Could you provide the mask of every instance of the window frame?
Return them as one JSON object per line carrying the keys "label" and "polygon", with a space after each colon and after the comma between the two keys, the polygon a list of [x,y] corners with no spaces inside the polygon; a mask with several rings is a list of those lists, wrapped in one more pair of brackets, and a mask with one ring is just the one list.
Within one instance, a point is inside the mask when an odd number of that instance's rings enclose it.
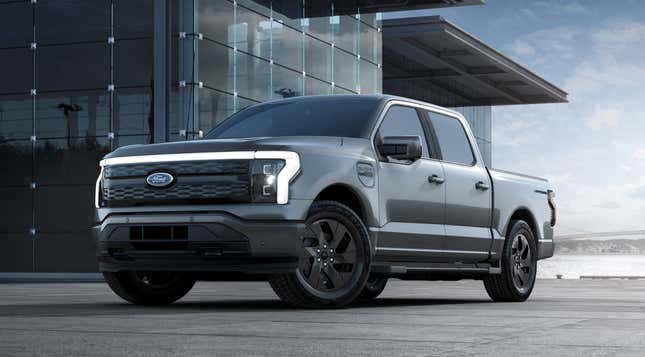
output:
{"label": "window frame", "polygon": [[[479,159],[474,147],[472,140],[473,140],[467,126],[464,125],[465,119],[459,117],[459,116],[452,114],[427,108],[428,109],[423,110],[423,120],[430,128],[436,148],[438,155],[438,159],[443,163],[471,167],[478,165]],[[431,113],[444,116],[450,119],[454,119],[458,122],[466,137],[473,160],[470,164],[444,160],[436,131],[430,117]]]}
{"label": "window frame", "polygon": [[[416,109],[426,136],[426,141],[430,147],[430,158],[420,158],[424,160],[438,161],[442,163],[470,167],[479,166],[481,161],[473,142],[474,137],[465,124],[466,120],[461,114],[447,109],[429,104],[425,104],[397,99],[392,99],[384,103],[370,134],[371,145],[376,157],[383,162],[388,162],[383,160],[377,149],[376,141],[378,132],[385,117],[389,109],[395,105],[407,106]],[[436,133],[428,116],[428,112],[448,116],[458,121],[465,133],[474,159],[472,165],[452,162],[443,160],[439,146]]]}
{"label": "window frame", "polygon": [[436,148],[435,138],[431,127],[428,126],[423,119],[423,115],[422,108],[410,104],[412,103],[393,101],[387,103],[380,113],[371,135],[371,140],[374,151],[381,162],[401,164],[410,164],[413,162],[397,161],[392,161],[382,157],[377,149],[377,140],[379,137],[379,132],[387,115],[387,114],[392,107],[399,106],[412,109],[416,112],[419,123],[422,129],[424,138],[427,145],[428,157],[421,157],[420,160],[433,160],[437,161],[438,159]]}

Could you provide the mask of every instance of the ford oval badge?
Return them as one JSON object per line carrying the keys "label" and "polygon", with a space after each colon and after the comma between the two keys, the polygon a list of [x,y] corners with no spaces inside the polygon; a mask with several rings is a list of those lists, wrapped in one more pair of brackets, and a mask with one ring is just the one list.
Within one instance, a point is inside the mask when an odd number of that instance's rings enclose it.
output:
{"label": "ford oval badge", "polygon": [[171,174],[164,172],[156,172],[158,173],[153,173],[147,176],[146,181],[150,186],[162,188],[160,187],[166,187],[170,185],[174,182],[174,178]]}

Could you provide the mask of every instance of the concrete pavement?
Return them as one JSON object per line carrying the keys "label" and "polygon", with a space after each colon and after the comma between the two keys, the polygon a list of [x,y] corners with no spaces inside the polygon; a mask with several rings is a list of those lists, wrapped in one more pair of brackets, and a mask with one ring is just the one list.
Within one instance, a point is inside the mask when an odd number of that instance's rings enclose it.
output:
{"label": "concrete pavement", "polygon": [[189,295],[178,303],[168,307],[139,307],[123,303],[102,283],[0,284],[0,356],[168,356],[172,355],[229,356],[309,356],[390,356],[471,355],[531,356],[536,355],[566,356],[645,355],[645,281],[609,281],[539,280],[531,300],[524,303],[491,303],[480,282],[408,282],[391,280],[382,297],[374,302],[337,310],[291,310],[280,303],[266,283],[199,283]]}

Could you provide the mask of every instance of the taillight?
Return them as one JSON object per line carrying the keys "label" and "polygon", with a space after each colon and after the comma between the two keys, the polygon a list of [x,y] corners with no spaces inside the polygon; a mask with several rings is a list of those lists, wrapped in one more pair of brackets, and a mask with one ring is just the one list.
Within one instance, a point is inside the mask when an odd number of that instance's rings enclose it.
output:
{"label": "taillight", "polygon": [[555,197],[555,192],[552,190],[548,190],[548,204],[550,208],[551,214],[551,218],[550,223],[551,227],[555,226],[557,221],[556,206],[554,199]]}

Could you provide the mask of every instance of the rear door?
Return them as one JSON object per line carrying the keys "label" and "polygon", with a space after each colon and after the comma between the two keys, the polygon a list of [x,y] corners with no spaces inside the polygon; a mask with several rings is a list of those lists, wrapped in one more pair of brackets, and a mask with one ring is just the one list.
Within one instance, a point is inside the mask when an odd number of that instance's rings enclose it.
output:
{"label": "rear door", "polygon": [[475,143],[470,141],[465,122],[459,118],[445,113],[430,111],[426,111],[424,120],[428,121],[438,144],[438,150],[442,161],[445,178],[446,201],[445,206],[445,227],[446,233],[443,248],[448,256],[453,257],[455,261],[471,262],[487,259],[492,239],[490,228],[491,223],[492,187],[488,173],[476,150]]}
{"label": "rear door", "polygon": [[428,145],[428,129],[423,127],[417,109],[413,107],[395,104],[388,109],[374,138],[375,149],[384,136],[420,136],[422,144],[422,158],[412,162],[399,161],[380,157],[379,166],[379,189],[381,220],[384,224],[379,230],[377,246],[377,257],[386,260],[407,260],[416,259],[431,261],[433,257],[440,256],[444,234],[444,210],[445,190],[443,184],[429,182],[428,178],[434,176],[441,180],[444,176],[441,162],[433,158],[432,145]]}

